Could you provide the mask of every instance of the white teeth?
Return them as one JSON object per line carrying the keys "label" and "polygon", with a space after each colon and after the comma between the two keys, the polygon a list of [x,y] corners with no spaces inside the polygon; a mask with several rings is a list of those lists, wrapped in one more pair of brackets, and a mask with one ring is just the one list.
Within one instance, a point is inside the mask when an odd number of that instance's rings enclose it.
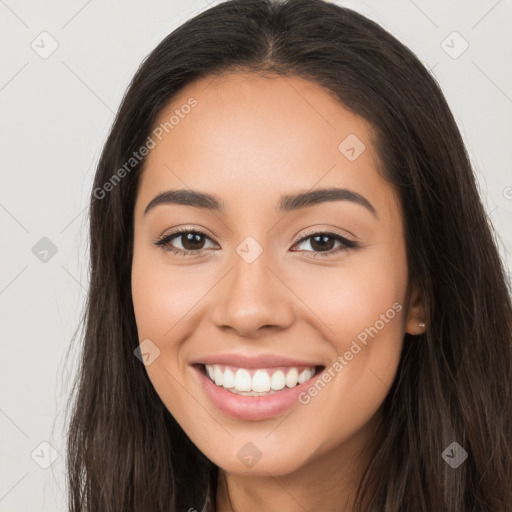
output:
{"label": "white teeth", "polygon": [[280,370],[277,370],[272,376],[270,385],[273,390],[280,390],[284,388],[285,386],[285,377],[284,373]]}
{"label": "white teeth", "polygon": [[286,386],[290,388],[294,387],[297,383],[298,379],[298,370],[295,368],[291,368],[293,369],[289,370],[286,376],[285,380]]}
{"label": "white teeth", "polygon": [[252,381],[250,373],[244,369],[238,369],[235,376],[235,387],[234,385],[236,391],[251,391]]}
{"label": "white teeth", "polygon": [[214,380],[216,384],[216,385],[220,386],[223,385],[223,381],[224,375],[219,366],[215,364],[214,369]]}
{"label": "white teeth", "polygon": [[310,370],[306,369],[299,374],[298,379],[299,384],[301,384],[313,376],[310,374]]}
{"label": "white teeth", "polygon": [[312,378],[315,373],[315,368],[313,367],[302,370],[300,374],[297,368],[291,367],[286,373],[281,370],[274,371],[263,369],[258,369],[251,374],[247,369],[240,368],[234,371],[229,368],[221,369],[225,366],[215,365],[205,365],[208,376],[217,386],[221,386],[235,393],[250,396],[257,396],[274,393],[285,388],[292,388]]}
{"label": "white teeth", "polygon": [[226,369],[224,372],[223,383],[223,387],[228,388],[234,388],[235,386],[235,376],[234,374],[230,369]]}
{"label": "white teeth", "polygon": [[254,374],[252,378],[252,390],[258,392],[268,392],[270,389],[270,376],[266,371],[262,370],[257,370]]}

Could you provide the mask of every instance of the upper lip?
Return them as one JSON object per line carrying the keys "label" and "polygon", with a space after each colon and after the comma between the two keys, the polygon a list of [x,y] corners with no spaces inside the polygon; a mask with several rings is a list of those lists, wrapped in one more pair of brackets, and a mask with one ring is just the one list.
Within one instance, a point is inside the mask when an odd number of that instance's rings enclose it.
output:
{"label": "upper lip", "polygon": [[289,358],[285,356],[269,354],[265,354],[257,356],[249,356],[238,354],[213,354],[198,359],[191,364],[205,364],[212,365],[216,364],[232,366],[242,368],[261,368],[284,367],[312,367],[321,366],[321,363],[310,361]]}

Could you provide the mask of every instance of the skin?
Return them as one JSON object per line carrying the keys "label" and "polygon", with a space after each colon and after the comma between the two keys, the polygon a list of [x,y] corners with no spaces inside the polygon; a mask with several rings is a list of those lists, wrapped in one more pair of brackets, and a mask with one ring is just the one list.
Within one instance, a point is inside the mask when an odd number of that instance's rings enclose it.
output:
{"label": "skin", "polygon": [[[205,77],[185,87],[160,114],[156,127],[192,96],[198,103],[149,153],[139,185],[134,214],[134,253],[132,265],[132,290],[139,340],[151,339],[161,353],[146,369],[157,394],[198,448],[221,469],[217,495],[219,511],[240,510],[290,511],[304,510],[351,510],[354,491],[368,456],[362,452],[373,436],[383,402],[395,377],[405,332],[422,333],[423,307],[419,294],[408,282],[402,212],[392,186],[380,176],[368,122],[347,110],[323,88],[297,77],[262,76],[250,73],[233,73],[220,77]],[[234,352],[247,355],[276,354],[321,362],[328,369],[366,327],[372,326],[395,302],[403,307],[307,405],[299,404],[275,418],[257,421],[235,419],[219,411],[204,392],[190,362],[205,355]],[[346,200],[326,202],[284,214],[275,211],[281,195],[334,186],[354,190],[373,204],[377,217],[361,204]],[[158,205],[144,215],[144,209],[157,194],[170,189],[192,189],[217,195],[225,203],[225,213],[177,204]],[[178,226],[205,231],[202,255],[176,256],[153,243]],[[360,246],[336,253],[340,243],[330,239],[330,256],[313,256],[321,251],[308,236],[328,231],[358,242]],[[264,250],[254,262],[248,264],[235,250],[247,236],[252,236]],[[355,134],[367,148],[352,162],[337,147],[349,134]],[[263,454],[255,466],[245,467],[236,454],[249,441]],[[179,235],[170,243],[178,249],[191,247]]]}

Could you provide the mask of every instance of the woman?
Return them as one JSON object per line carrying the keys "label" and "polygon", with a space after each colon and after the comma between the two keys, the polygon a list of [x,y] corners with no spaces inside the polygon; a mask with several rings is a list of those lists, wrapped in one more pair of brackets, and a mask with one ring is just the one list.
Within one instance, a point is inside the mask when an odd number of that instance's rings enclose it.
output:
{"label": "woman", "polygon": [[357,13],[320,0],[232,0],[216,6],[191,19],[165,38],[140,66],[125,96],[98,165],[90,203],[91,275],[82,360],[68,437],[69,510],[156,511],[337,510],[346,512],[512,511],[511,394],[511,303],[504,272],[459,131],[439,87],[415,56],[386,31]]}

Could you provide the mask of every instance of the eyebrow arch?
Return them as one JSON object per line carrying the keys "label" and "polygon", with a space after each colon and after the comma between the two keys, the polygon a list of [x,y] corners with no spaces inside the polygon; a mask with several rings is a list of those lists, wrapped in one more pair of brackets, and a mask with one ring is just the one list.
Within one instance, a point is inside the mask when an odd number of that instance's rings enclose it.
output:
{"label": "eyebrow arch", "polygon": [[363,196],[351,190],[332,187],[330,188],[324,188],[296,194],[283,196],[279,204],[279,212],[287,212],[307,207],[326,202],[342,200],[350,201],[362,205],[372,213],[376,217],[378,217],[375,209],[371,203]]}
{"label": "eyebrow arch", "polygon": [[[278,204],[277,210],[282,213],[297,210],[326,202],[342,200],[350,201],[362,205],[367,209],[376,217],[378,217],[376,210],[370,202],[363,196],[351,190],[332,187],[282,196]],[[214,195],[192,190],[169,190],[159,194],[151,200],[144,210],[144,215],[158,205],[165,204],[174,204],[185,205],[224,213],[224,203],[220,198]]]}

